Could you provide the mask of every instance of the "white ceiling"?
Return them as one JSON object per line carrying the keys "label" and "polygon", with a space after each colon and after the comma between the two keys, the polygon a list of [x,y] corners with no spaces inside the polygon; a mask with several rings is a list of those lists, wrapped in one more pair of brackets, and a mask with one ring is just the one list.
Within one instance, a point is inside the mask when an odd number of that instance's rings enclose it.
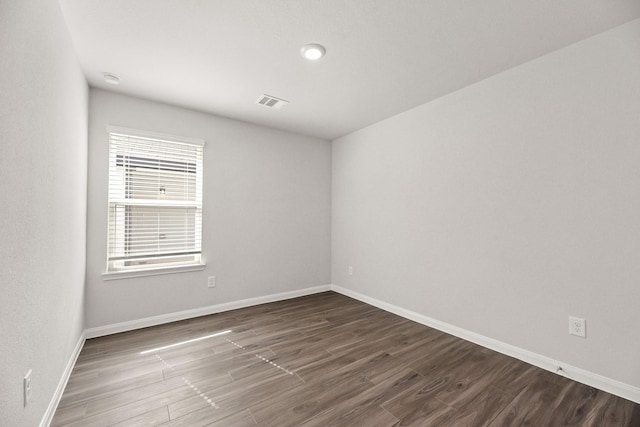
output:
{"label": "white ceiling", "polygon": [[[80,60],[90,85],[259,124],[328,139],[336,138],[613,27],[640,17],[640,0],[171,0],[59,0]],[[318,62],[309,62],[300,57],[300,48],[307,43],[320,43],[327,48],[327,55]],[[273,110],[254,104],[263,92],[290,101],[282,110]],[[118,87],[108,86],[102,78],[102,72],[112,72],[122,79]]]}

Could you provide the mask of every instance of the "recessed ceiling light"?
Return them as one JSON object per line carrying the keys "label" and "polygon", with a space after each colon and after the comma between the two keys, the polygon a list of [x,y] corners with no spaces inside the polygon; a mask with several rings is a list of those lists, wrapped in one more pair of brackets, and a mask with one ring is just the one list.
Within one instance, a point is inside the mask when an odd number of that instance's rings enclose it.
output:
{"label": "recessed ceiling light", "polygon": [[306,59],[314,61],[319,59],[326,54],[326,49],[322,45],[318,44],[308,44],[302,47],[301,52],[302,56]]}
{"label": "recessed ceiling light", "polygon": [[104,79],[106,83],[113,85],[118,85],[120,81],[120,78],[113,74],[109,73],[103,73]]}

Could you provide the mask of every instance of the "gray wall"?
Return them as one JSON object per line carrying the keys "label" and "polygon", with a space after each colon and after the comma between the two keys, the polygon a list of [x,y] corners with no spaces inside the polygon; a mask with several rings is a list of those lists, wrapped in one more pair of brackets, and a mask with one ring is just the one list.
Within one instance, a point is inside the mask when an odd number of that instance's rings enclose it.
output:
{"label": "gray wall", "polygon": [[[83,330],[83,303],[85,264],[86,195],[88,88],[76,59],[58,3],[54,0],[0,1],[0,193],[3,197],[0,213],[0,282],[2,289],[0,299],[0,426],[36,426],[42,419]],[[23,409],[22,378],[32,368],[32,405]]]}
{"label": "gray wall", "polygon": [[[270,295],[330,283],[330,237],[331,145],[329,141],[285,132],[91,88],[90,103],[88,232],[86,291],[87,328],[92,328],[250,298]],[[203,256],[208,266],[203,271],[108,281],[102,279],[106,261],[107,187],[108,148],[107,125],[112,125],[182,136],[204,139]],[[209,275],[217,276],[217,287],[209,290],[206,283]]]}
{"label": "gray wall", "polygon": [[[382,301],[635,386],[640,386],[640,341],[637,328],[640,324],[640,243],[640,21],[636,20],[361,130],[333,142],[332,245],[333,283]],[[568,335],[568,315],[587,318],[587,340]],[[353,275],[348,275],[348,265],[353,265]]]}

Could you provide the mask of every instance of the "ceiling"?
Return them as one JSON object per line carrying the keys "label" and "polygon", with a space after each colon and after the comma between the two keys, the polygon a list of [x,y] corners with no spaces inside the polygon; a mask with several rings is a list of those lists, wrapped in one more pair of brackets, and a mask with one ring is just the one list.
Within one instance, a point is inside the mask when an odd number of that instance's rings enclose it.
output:
{"label": "ceiling", "polygon": [[[608,29],[640,17],[640,1],[635,0],[215,0],[59,0],[84,72],[91,86],[177,105],[241,120],[331,140]],[[301,58],[300,48],[307,43],[320,43],[326,47],[327,55],[316,63]],[[263,93],[291,101],[279,111],[254,103]],[[114,73],[122,79],[119,86],[106,85],[102,72]]]}

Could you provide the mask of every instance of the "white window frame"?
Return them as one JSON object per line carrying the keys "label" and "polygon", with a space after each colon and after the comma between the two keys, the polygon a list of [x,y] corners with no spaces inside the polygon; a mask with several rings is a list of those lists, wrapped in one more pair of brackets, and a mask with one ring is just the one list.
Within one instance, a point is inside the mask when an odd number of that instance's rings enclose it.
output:
{"label": "white window frame", "polygon": [[[202,201],[203,155],[205,140],[178,136],[121,127],[110,126],[106,128],[109,147],[109,170],[111,175],[112,165],[118,154],[112,151],[111,135],[127,137],[143,140],[150,140],[154,142],[184,145],[199,149],[199,155],[195,156],[196,170],[196,196],[195,201],[188,202],[166,201],[154,199],[139,200],[118,198],[116,194],[118,190],[122,191],[126,186],[120,187],[109,178],[108,187],[107,261],[106,270],[103,274],[104,280],[202,270],[205,266],[202,259]],[[131,205],[137,205],[170,207],[176,205],[196,209],[194,228],[195,238],[194,248],[188,255],[180,254],[175,254],[163,257],[162,252],[148,256],[150,260],[158,260],[164,258],[168,262],[159,262],[147,264],[137,264],[121,253],[109,239],[115,240],[117,233],[123,233],[116,228],[112,228],[112,212],[116,206]],[[151,156],[160,154],[151,152]],[[132,259],[141,258],[133,255]]]}

